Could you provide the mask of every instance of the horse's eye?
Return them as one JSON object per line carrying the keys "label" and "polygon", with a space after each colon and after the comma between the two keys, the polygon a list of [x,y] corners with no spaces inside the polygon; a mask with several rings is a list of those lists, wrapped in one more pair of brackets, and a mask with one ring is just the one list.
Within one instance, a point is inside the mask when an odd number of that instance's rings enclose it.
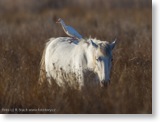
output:
{"label": "horse's eye", "polygon": [[100,56],[99,58],[95,59],[98,61],[101,61],[102,60]]}
{"label": "horse's eye", "polygon": [[113,61],[113,58],[110,60]]}

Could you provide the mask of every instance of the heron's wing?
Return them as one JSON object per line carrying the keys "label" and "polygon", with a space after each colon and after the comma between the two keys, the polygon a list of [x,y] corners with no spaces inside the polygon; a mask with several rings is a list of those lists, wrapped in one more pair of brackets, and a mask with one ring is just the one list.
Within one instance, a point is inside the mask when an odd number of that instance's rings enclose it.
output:
{"label": "heron's wing", "polygon": [[75,36],[75,37],[82,38],[82,37],[73,27],[69,26],[67,26],[67,31],[71,34]]}

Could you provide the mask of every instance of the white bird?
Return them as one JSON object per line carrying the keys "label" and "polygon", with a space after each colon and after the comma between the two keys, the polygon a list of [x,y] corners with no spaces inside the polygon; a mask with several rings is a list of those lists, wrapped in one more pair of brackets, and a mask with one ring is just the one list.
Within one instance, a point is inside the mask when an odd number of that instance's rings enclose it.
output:
{"label": "white bird", "polygon": [[60,17],[56,23],[60,23],[65,33],[69,36],[73,38],[73,40],[76,39],[82,39],[82,36],[72,27],[71,26],[67,26],[61,18]]}

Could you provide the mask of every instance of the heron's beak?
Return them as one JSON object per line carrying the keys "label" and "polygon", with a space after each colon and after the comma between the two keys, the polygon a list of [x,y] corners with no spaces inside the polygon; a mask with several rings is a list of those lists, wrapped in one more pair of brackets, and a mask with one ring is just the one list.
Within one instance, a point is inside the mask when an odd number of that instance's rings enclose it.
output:
{"label": "heron's beak", "polygon": [[55,22],[58,23],[59,23],[59,21]]}

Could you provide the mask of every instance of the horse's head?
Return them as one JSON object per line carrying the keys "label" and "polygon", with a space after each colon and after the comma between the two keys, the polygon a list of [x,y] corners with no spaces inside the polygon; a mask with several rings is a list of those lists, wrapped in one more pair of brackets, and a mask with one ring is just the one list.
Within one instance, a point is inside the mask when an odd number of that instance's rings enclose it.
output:
{"label": "horse's head", "polygon": [[110,83],[110,75],[112,63],[113,58],[112,57],[112,51],[115,46],[116,41],[113,41],[111,44],[103,42],[97,44],[92,41],[91,40],[91,44],[89,45],[93,46],[94,49],[92,57],[92,67],[93,65],[92,69],[94,69],[94,72],[97,73],[98,77],[100,81],[100,85],[103,86],[107,86],[108,83]]}

